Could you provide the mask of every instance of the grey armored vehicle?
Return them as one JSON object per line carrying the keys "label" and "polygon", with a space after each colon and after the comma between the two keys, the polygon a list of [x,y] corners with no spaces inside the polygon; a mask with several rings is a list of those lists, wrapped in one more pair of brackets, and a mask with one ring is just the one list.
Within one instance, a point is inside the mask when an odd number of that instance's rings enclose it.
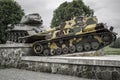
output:
{"label": "grey armored vehicle", "polygon": [[34,35],[37,33],[39,33],[45,31],[44,27],[42,26],[43,22],[43,20],[42,20],[40,15],[36,13],[32,13],[34,14],[29,14],[25,16],[24,15],[20,22],[20,24],[14,25],[10,25],[8,26],[7,35],[7,43],[14,43],[12,42],[19,43],[24,43],[25,41],[22,37]]}

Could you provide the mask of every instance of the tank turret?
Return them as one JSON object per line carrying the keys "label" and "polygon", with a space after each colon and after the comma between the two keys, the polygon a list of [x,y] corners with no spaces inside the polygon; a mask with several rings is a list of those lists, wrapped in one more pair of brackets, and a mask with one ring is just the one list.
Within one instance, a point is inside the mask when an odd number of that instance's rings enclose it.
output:
{"label": "tank turret", "polygon": [[20,22],[22,24],[30,25],[37,26],[41,26],[43,24],[43,20],[42,20],[40,15],[37,13],[32,13],[34,14],[30,14],[23,16],[23,17]]}

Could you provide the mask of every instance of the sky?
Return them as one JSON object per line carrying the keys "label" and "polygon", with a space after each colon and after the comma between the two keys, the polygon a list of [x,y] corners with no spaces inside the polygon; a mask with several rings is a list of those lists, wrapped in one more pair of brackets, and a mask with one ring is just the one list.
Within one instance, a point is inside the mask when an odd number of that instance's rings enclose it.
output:
{"label": "sky", "polygon": [[[100,22],[107,23],[107,25],[112,26],[116,29],[113,30],[118,33],[118,36],[120,36],[120,31],[119,33],[120,29],[120,0],[83,0],[84,3],[94,10],[94,15],[97,16],[97,17],[99,21]],[[66,1],[70,2],[71,1],[73,0],[16,0],[22,7],[22,9],[24,9],[25,14],[34,13],[39,13],[41,16],[43,20],[43,25],[47,27],[48,28],[49,28],[53,15],[53,11],[62,3]]]}

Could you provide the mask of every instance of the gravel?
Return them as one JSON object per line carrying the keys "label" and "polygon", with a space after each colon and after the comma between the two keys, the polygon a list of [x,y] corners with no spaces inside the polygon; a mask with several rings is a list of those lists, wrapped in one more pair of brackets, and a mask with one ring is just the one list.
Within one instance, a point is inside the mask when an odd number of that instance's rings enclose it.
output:
{"label": "gravel", "polygon": [[53,74],[38,72],[31,71],[16,69],[0,69],[0,80],[94,80],[92,79],[85,79],[77,77],[70,76],[57,74]]}

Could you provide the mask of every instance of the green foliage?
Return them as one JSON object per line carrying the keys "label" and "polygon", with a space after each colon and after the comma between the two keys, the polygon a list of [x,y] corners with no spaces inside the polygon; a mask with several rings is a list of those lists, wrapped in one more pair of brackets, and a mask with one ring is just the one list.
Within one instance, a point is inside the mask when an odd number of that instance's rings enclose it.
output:
{"label": "green foliage", "polygon": [[0,65],[0,69],[5,69],[6,67],[7,66]]}
{"label": "green foliage", "polygon": [[120,49],[118,48],[112,48],[108,46],[104,48],[104,50],[105,54],[110,55],[120,55]]}
{"label": "green foliage", "polygon": [[111,44],[110,47],[115,48],[120,48],[120,37],[116,39],[116,41]]}
{"label": "green foliage", "polygon": [[6,33],[5,32],[5,28],[3,27],[6,27],[0,24],[0,44],[3,43],[7,42],[6,41],[6,36],[5,38]]}
{"label": "green foliage", "polygon": [[61,23],[67,21],[65,20],[69,20],[73,18],[73,17],[82,16],[92,16],[93,14],[93,10],[88,7],[90,6],[86,6],[83,2],[82,0],[74,0],[71,2],[65,2],[60,5],[54,12],[51,24],[51,27],[55,27],[61,24]]}
{"label": "green foliage", "polygon": [[5,34],[5,30],[7,29],[7,25],[10,24],[15,24],[19,23],[19,22],[24,14],[24,12],[21,8],[21,7],[16,1],[12,0],[0,0],[0,43],[4,43],[5,41],[5,36],[4,38]]}

